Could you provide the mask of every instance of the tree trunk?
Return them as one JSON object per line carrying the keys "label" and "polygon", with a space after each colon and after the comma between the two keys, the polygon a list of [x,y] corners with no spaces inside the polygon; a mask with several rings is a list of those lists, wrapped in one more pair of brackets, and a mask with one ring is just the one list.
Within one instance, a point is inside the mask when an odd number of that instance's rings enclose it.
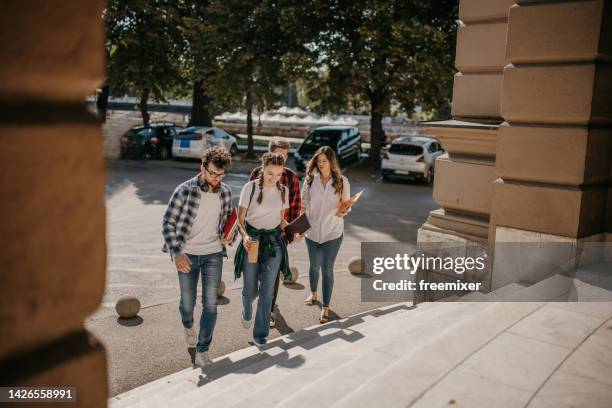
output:
{"label": "tree trunk", "polygon": [[376,170],[380,168],[381,160],[380,154],[382,146],[386,141],[386,136],[383,129],[382,122],[385,105],[385,93],[381,91],[374,91],[370,98],[371,109],[370,126],[370,140],[371,146],[368,160],[372,169]]}
{"label": "tree trunk", "polygon": [[107,114],[109,95],[109,87],[107,83],[102,87],[101,92],[97,96],[96,103],[96,107],[99,119],[103,123],[105,123]]}
{"label": "tree trunk", "polygon": [[247,149],[246,158],[257,158],[254,152],[253,131],[253,120],[252,116],[253,106],[253,102],[251,96],[251,92],[247,91],[246,97],[247,119]]}
{"label": "tree trunk", "polygon": [[139,108],[142,116],[143,124],[144,126],[148,126],[150,122],[150,115],[148,111],[148,100],[150,92],[149,88],[143,88],[139,105]]}
{"label": "tree trunk", "polygon": [[193,86],[191,117],[188,126],[212,126],[212,122],[210,112],[209,110],[210,98],[205,92],[203,87],[204,81],[202,80],[196,80],[193,85]]}

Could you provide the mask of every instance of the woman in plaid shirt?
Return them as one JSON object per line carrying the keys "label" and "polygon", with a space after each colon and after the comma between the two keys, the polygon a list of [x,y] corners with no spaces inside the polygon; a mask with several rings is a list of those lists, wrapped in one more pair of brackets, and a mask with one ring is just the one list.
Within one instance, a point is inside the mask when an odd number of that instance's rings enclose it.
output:
{"label": "woman in plaid shirt", "polygon": [[[285,212],[285,219],[289,224],[300,215],[301,209],[301,193],[298,176],[291,168],[285,167],[284,168],[280,182],[288,188],[288,195],[289,207]],[[277,137],[273,137],[270,141],[268,147],[269,152],[282,154],[286,163],[290,147],[289,142],[284,139]],[[279,269],[275,283],[270,316],[270,327],[275,327],[275,311],[276,301],[279,289],[280,273]],[[249,181],[256,180],[259,176],[262,167],[260,166],[252,170]]]}

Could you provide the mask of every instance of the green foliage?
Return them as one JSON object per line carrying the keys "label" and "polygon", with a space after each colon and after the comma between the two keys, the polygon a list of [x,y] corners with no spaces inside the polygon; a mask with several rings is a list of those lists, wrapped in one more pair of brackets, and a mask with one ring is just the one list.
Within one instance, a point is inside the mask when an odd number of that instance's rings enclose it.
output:
{"label": "green foliage", "polygon": [[417,105],[432,109],[447,102],[451,96],[457,12],[457,2],[448,0],[427,1],[421,0],[360,0],[354,1],[338,0],[322,1],[332,11],[318,39],[317,45],[320,55],[321,70],[318,75],[312,76],[308,95],[310,100],[318,102],[317,110],[324,111],[343,107],[360,109],[364,104],[370,105],[376,93],[382,94],[382,112],[387,115],[392,102],[400,103],[403,109],[410,114]]}
{"label": "green foliage", "polygon": [[181,54],[177,42],[179,33],[176,28],[179,18],[176,1],[168,0],[109,0],[104,16],[107,26],[108,82],[114,95],[130,92],[140,94],[146,89],[155,100],[163,101],[168,91],[177,92],[181,85],[178,64]]}
{"label": "green foliage", "polygon": [[[257,0],[246,2],[239,0],[110,0],[104,16],[107,23],[108,80],[113,94],[138,93],[146,101],[148,94],[159,101],[169,96],[198,96],[199,104],[206,104],[206,112],[214,114],[224,110],[245,109],[250,113],[254,108],[260,111],[275,107],[287,83],[296,83],[299,102],[321,112],[369,112],[371,116],[373,158],[384,140],[381,122],[383,116],[399,108],[411,115],[417,105],[439,117],[447,114],[451,97],[457,10],[457,0]],[[252,121],[247,128],[252,134]]]}

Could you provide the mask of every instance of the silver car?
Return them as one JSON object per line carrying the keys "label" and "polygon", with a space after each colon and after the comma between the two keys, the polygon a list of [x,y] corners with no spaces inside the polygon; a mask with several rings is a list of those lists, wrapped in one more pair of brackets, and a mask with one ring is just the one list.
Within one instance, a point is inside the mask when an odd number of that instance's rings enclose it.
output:
{"label": "silver car", "polygon": [[429,137],[418,136],[407,136],[395,139],[389,146],[382,159],[381,167],[382,177],[384,181],[389,181],[393,178],[400,178],[417,179],[422,180],[429,184],[433,183],[434,173],[434,164],[437,157],[445,152],[437,140]]}
{"label": "silver car", "polygon": [[233,155],[238,153],[237,141],[235,137],[221,129],[216,127],[190,127],[183,130],[177,134],[174,140],[172,148],[172,156],[175,158],[193,158],[197,159],[201,158],[202,152],[207,148],[213,146],[223,146]]}

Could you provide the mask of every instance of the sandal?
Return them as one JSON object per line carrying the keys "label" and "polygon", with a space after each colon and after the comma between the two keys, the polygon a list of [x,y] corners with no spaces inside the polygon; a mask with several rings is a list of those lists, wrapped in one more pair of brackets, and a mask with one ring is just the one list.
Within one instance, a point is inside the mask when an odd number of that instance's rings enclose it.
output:
{"label": "sandal", "polygon": [[329,322],[329,309],[326,310],[324,309],[321,310],[320,323],[323,324]]}
{"label": "sandal", "polygon": [[307,305],[311,306],[314,305],[317,299],[317,293],[311,293],[307,298],[305,301],[306,305]]}

